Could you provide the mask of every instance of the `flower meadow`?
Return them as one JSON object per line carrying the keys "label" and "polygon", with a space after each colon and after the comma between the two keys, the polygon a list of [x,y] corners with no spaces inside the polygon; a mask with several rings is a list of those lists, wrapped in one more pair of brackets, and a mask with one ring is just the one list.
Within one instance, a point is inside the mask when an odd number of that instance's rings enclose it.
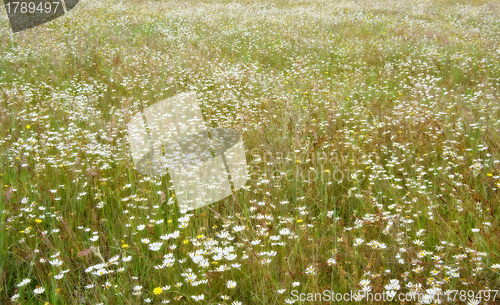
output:
{"label": "flower meadow", "polygon": [[[192,0],[181,1],[83,0],[68,14],[40,26],[13,35],[6,14],[0,14],[0,304],[290,304],[323,303],[298,299],[295,295],[328,291],[418,295],[419,299],[405,304],[494,304],[500,302],[494,291],[500,290],[500,1],[356,0],[238,1]],[[205,207],[190,211],[180,209],[169,176],[146,176],[134,168],[126,125],[134,114],[159,101],[190,90],[196,92],[206,123],[215,128],[231,128],[242,134],[249,174],[247,185],[229,197]],[[344,304],[369,302],[360,295],[358,300],[338,302]],[[399,304],[404,302],[385,300],[379,304]],[[480,291],[492,291],[489,300]]]}

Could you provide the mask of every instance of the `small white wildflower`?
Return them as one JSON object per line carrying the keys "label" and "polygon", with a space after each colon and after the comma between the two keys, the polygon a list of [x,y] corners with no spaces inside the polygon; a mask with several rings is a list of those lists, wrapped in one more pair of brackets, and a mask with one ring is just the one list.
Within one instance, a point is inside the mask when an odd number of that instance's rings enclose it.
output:
{"label": "small white wildflower", "polygon": [[163,243],[161,242],[157,242],[153,243],[149,245],[149,249],[152,251],[156,251],[160,250],[161,247]]}
{"label": "small white wildflower", "polygon": [[36,288],[33,292],[36,294],[40,294],[44,293],[45,289],[43,287],[40,287]]}
{"label": "small white wildflower", "polygon": [[128,257],[123,257],[122,260],[123,262],[127,262],[131,260],[132,256],[126,256]]}
{"label": "small white wildflower", "polygon": [[310,266],[306,269],[305,273],[308,275],[315,275],[315,268],[314,266]]}
{"label": "small white wildflower", "polygon": [[235,226],[234,228],[233,226],[233,231],[235,232],[239,232],[244,230],[245,228],[245,226]]}
{"label": "small white wildflower", "polygon": [[356,238],[354,243],[353,246],[357,246],[361,245],[364,241],[364,240],[360,238]]}
{"label": "small white wildflower", "polygon": [[31,281],[31,279],[27,278],[23,280],[17,285],[17,287],[21,287],[26,285],[30,283]]}

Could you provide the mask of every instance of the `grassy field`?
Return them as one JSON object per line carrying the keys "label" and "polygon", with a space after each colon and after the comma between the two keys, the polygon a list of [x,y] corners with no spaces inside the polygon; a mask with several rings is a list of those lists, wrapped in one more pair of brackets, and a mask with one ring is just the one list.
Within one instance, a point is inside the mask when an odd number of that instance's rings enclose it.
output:
{"label": "grassy field", "polygon": [[[368,300],[329,301],[331,293],[370,292],[387,296],[376,304],[400,304],[396,295],[401,293],[407,304],[500,304],[500,234],[500,1],[402,1],[329,1],[325,0],[281,1],[96,1],[86,0],[62,17],[33,29],[13,34],[3,8],[0,18],[0,304],[193,304],[363,304]],[[231,196],[209,206],[187,212],[179,210],[169,177],[143,176],[135,170],[127,137],[127,121],[141,108],[186,91],[196,91],[207,123],[213,127],[227,127],[240,131],[245,145],[249,176],[246,186]],[[396,293],[394,302],[386,299]]]}

